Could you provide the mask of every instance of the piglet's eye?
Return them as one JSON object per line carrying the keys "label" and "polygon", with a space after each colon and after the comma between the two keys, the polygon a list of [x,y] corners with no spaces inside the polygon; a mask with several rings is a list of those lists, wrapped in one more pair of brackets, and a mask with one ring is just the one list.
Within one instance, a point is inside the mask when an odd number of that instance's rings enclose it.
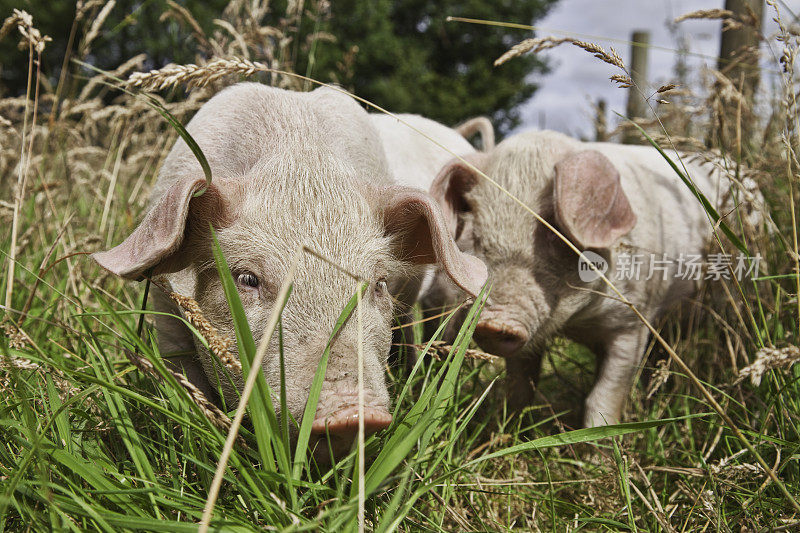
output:
{"label": "piglet's eye", "polygon": [[258,288],[260,283],[258,277],[254,274],[250,272],[244,272],[237,275],[237,284],[247,287],[254,288]]}

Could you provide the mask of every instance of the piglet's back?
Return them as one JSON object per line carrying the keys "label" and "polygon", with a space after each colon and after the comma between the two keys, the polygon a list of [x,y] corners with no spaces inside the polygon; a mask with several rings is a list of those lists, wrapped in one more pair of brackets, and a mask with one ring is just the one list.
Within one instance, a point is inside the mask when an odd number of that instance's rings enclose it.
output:
{"label": "piglet's back", "polygon": [[[641,247],[667,254],[700,253],[711,236],[711,225],[700,203],[675,171],[657,150],[649,146],[634,146],[609,143],[592,143],[586,146],[597,150],[607,157],[619,171],[621,183],[638,221],[628,238]],[[711,165],[691,162],[691,158],[681,154],[683,165],[697,187],[715,207],[720,208],[725,202],[730,183]],[[668,153],[669,157],[681,167],[681,161],[675,152]]]}
{"label": "piglet's back", "polygon": [[[187,130],[200,147],[208,161],[214,178],[253,178],[251,170],[270,160],[319,160],[332,154],[345,166],[359,171],[353,177],[375,185],[390,184],[388,169],[379,139],[365,111],[350,97],[333,89],[322,88],[306,93],[292,92],[255,83],[241,83],[223,90],[208,101],[189,122]],[[156,201],[170,185],[183,177],[203,177],[202,168],[186,143],[179,137],[164,163],[150,199]],[[258,179],[269,180],[270,176],[259,172]]]}

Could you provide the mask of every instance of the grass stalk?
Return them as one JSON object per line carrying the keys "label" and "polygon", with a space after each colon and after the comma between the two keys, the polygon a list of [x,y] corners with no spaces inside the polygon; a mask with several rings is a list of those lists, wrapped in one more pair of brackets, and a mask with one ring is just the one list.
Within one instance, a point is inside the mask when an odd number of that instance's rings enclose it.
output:
{"label": "grass stalk", "polygon": [[[28,125],[29,107],[31,88],[33,81],[34,51],[32,43],[28,43],[29,49],[28,73],[23,121],[20,160],[18,166],[18,177],[13,209],[11,233],[11,242],[9,247],[7,273],[7,281],[5,297],[5,307],[8,309],[12,308],[12,300],[14,284],[17,247],[17,239],[19,228],[19,223],[24,195],[28,160],[25,156],[26,144],[26,135],[28,135]],[[38,66],[37,68],[37,86],[38,84]],[[33,136],[33,130],[29,134]]]}
{"label": "grass stalk", "polygon": [[[197,533],[204,533],[208,531],[216,502],[231,453],[249,400],[257,379],[261,374],[261,365],[283,309],[283,304],[276,304],[273,309],[252,362],[235,414],[216,468]],[[284,278],[275,302],[285,302],[289,294],[302,253],[302,246],[295,253],[287,273]]]}

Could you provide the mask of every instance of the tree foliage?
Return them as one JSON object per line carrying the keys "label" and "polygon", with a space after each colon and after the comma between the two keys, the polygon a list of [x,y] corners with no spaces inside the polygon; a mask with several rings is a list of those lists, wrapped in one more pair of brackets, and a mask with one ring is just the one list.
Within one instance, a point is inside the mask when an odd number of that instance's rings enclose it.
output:
{"label": "tree foliage", "polygon": [[[196,61],[197,44],[190,29],[175,19],[162,17],[168,6],[166,0],[116,0],[115,4],[90,46],[85,51],[87,56],[82,58],[100,68],[112,69],[134,56],[144,53],[147,57],[146,67],[157,68],[171,62],[180,63]],[[42,58],[42,72],[49,82],[57,82],[69,41],[70,33],[75,30],[70,52],[74,56],[106,2],[101,2],[87,11],[82,19],[76,19],[76,0],[0,0],[0,21],[11,14],[13,9],[22,9],[33,15],[35,27],[54,40],[47,45]],[[27,54],[17,50],[17,35],[13,32],[0,42],[0,95],[24,94],[27,81]],[[181,0],[177,3],[188,9],[205,32],[213,30],[213,19],[219,17],[229,0]]]}
{"label": "tree foliage", "polygon": [[320,41],[313,53],[312,71],[315,77],[337,81],[357,94],[393,111],[417,113],[450,125],[475,115],[490,115],[500,131],[506,131],[519,122],[519,104],[530,98],[536,89],[535,78],[546,70],[543,62],[530,54],[495,68],[492,62],[514,44],[529,36],[529,32],[506,28],[447,21],[448,16],[493,20],[528,24],[544,15],[556,0],[375,0],[368,2],[357,0],[333,0],[330,14],[322,27],[336,38],[336,42]]}
{"label": "tree foliage", "polygon": [[[447,21],[447,16],[529,23],[542,16],[557,0],[348,0],[306,1],[306,15],[291,30],[294,70],[325,82],[335,82],[392,111],[417,113],[451,125],[475,115],[490,115],[501,132],[507,131],[519,122],[519,104],[530,98],[536,90],[536,77],[546,71],[544,63],[529,54],[494,69],[493,60],[530,33],[501,27]],[[84,58],[102,69],[111,69],[139,53],[147,54],[146,68],[157,68],[171,62],[184,63],[201,60],[204,53],[193,27],[178,18],[162,16],[169,7],[166,0],[118,0]],[[14,7],[32,12],[35,26],[53,38],[42,59],[42,73],[52,84],[57,81],[72,30],[75,35],[70,49],[77,50],[103,5],[99,3],[80,21],[75,21],[75,2],[64,0],[0,0],[0,18],[8,15]],[[27,60],[27,54],[16,50],[16,40],[10,36],[0,42],[0,94],[21,94],[25,92],[27,68],[16,68]],[[213,20],[220,17],[229,0],[175,0],[188,11],[206,35],[218,28]],[[287,0],[274,0],[264,25],[279,26],[286,11]]]}

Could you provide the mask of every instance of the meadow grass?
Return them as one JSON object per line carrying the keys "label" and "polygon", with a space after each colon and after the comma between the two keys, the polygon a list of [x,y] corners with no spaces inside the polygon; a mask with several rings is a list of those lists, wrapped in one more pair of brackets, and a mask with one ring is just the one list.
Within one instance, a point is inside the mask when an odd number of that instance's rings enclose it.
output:
{"label": "meadow grass", "polygon": [[[441,359],[423,355],[411,369],[400,364],[387,369],[395,422],[332,467],[317,466],[306,449],[310,416],[298,423],[276,413],[271,399],[285,403],[283,391],[271,391],[258,372],[235,439],[228,436],[237,406],[212,414],[168,369],[151,327],[152,311],[143,310],[146,286],[120,282],[103,271],[85,255],[120,241],[140,219],[156,170],[193,111],[215,90],[246,74],[239,59],[182,70],[205,82],[188,94],[139,96],[108,92],[109,77],[81,68],[89,80],[80,85],[44,89],[35,68],[36,55],[47,51],[45,39],[28,30],[31,85],[27,98],[0,99],[0,184],[4,192],[0,221],[12,231],[0,233],[0,252],[7,268],[0,284],[5,315],[0,343],[0,531],[81,530],[197,531],[217,472],[221,473],[210,524],[215,530],[356,530],[360,525],[374,531],[531,530],[730,531],[791,530],[800,520],[790,496],[800,494],[800,368],[795,367],[800,308],[795,210],[798,132],[792,72],[786,71],[786,97],[776,106],[784,125],[778,135],[740,148],[741,157],[724,159],[731,176],[743,179],[746,162],[766,198],[765,217],[773,222],[766,240],[740,232],[738,213],[721,213],[720,245],[760,251],[765,258],[758,282],[707,284],[681,316],[654,325],[668,346],[692,370],[696,383],[666,355],[666,348],[654,340],[625,414],[628,423],[601,429],[580,429],[581,400],[589,390],[595,361],[584,348],[559,339],[547,353],[538,401],[519,417],[506,411],[502,361],[470,359],[471,335],[485,294],[474,303],[457,339]],[[237,328],[236,342],[245,374],[258,353],[221,253],[215,257]],[[273,70],[291,71],[291,65],[271,65],[248,73],[265,82],[300,83]],[[698,136],[672,127],[664,111],[664,130],[645,129],[669,138]],[[307,412],[313,412],[326,361],[322,357]],[[339,320],[355,319],[358,285],[354,283],[354,295]],[[588,53],[602,53],[625,72],[621,58],[583,42]],[[787,54],[796,54],[798,40],[785,32]],[[752,452],[765,460],[780,482],[771,480]],[[135,60],[111,74],[121,78],[137,66]],[[187,81],[179,76],[161,87],[177,87]],[[360,473],[359,454],[367,459]]]}

